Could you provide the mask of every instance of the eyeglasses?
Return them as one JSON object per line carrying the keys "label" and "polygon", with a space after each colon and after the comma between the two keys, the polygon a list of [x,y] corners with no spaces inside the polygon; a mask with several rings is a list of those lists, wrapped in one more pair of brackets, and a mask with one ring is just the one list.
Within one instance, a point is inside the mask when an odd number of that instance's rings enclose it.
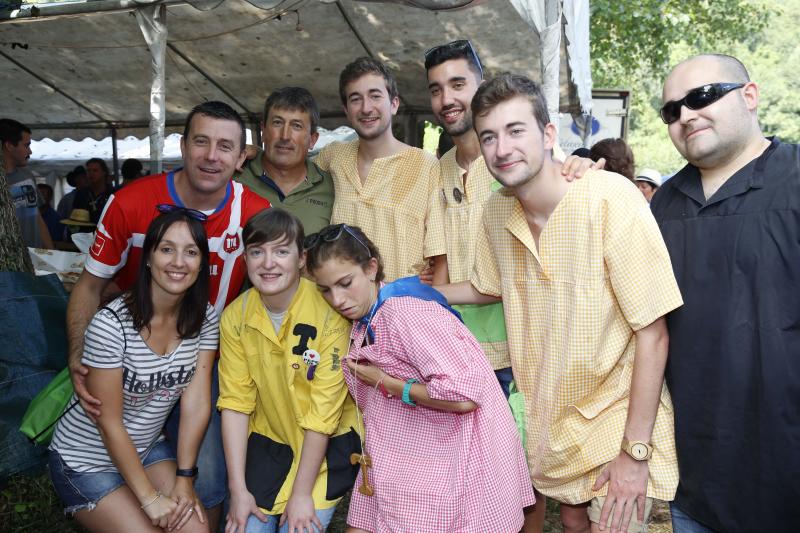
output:
{"label": "eyeglasses", "polygon": [[743,87],[745,83],[712,83],[691,90],[681,99],[667,102],[660,110],[660,116],[665,124],[669,124],[673,123],[679,119],[681,114],[681,107],[684,106],[691,110],[698,110],[706,107],[714,103],[733,90]]}
{"label": "eyeglasses", "polygon": [[208,218],[206,214],[198,210],[193,209],[170,204],[157,204],[156,209],[162,213],[167,213],[180,212],[193,219],[202,222],[206,222]]}
{"label": "eyeglasses", "polygon": [[445,52],[454,51],[458,51],[462,53],[469,53],[473,59],[479,70],[482,79],[483,76],[483,70],[481,62],[475,49],[469,40],[457,40],[446,44],[433,47],[427,50],[424,54],[426,70],[430,68],[436,56]]}
{"label": "eyeglasses", "polygon": [[339,224],[330,226],[322,231],[309,235],[304,241],[304,249],[309,250],[314,248],[325,242],[332,242],[338,240],[343,234],[345,232],[353,238],[366,249],[371,258],[372,255],[370,249],[347,224]]}

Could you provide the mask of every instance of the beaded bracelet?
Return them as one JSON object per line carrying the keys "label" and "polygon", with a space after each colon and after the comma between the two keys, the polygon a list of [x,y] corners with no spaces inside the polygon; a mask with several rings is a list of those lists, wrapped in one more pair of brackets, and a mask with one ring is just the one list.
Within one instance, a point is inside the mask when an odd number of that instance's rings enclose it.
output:
{"label": "beaded bracelet", "polygon": [[141,505],[140,509],[144,509],[154,503],[160,498],[162,497],[162,495],[161,491],[156,491],[156,494],[153,499],[148,502],[145,504]]}

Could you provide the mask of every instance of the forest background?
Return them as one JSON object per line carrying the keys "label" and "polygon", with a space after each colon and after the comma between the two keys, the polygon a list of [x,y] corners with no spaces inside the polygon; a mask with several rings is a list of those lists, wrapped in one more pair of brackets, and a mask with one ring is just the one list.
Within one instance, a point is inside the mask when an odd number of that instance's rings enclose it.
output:
{"label": "forest background", "polygon": [[631,90],[628,141],[635,155],[637,171],[644,167],[654,168],[666,175],[678,170],[686,163],[674,147],[658,114],[664,78],[671,68],[682,60],[698,53],[713,52],[728,54],[741,60],[760,89],[760,102],[758,113],[765,136],[777,135],[782,141],[800,143],[800,48],[797,43],[800,24],[800,0],[641,0],[637,1],[591,0],[590,42],[593,85],[597,88],[622,88]]}

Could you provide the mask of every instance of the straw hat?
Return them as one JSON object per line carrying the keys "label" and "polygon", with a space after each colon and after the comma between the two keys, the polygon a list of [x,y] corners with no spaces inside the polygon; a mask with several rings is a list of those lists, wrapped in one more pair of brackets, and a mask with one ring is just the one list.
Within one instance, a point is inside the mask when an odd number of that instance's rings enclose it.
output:
{"label": "straw hat", "polygon": [[59,222],[66,225],[75,226],[86,226],[93,227],[97,225],[90,220],[90,214],[88,210],[82,209],[73,209],[70,214],[70,217],[66,219],[63,219]]}

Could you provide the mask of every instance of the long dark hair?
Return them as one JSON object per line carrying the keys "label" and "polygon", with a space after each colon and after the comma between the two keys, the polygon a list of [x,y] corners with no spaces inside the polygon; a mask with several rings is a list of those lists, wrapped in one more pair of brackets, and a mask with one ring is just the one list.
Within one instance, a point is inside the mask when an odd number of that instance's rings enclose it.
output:
{"label": "long dark hair", "polygon": [[193,240],[199,249],[201,256],[200,270],[197,279],[182,297],[178,313],[177,332],[180,338],[192,338],[199,335],[205,319],[205,312],[209,298],[209,278],[210,278],[208,241],[203,224],[179,209],[171,212],[161,214],[154,219],[149,226],[144,240],[138,276],[133,288],[123,296],[134,326],[137,331],[148,328],[154,312],[151,293],[152,275],[148,263],[153,252],[163,238],[168,229],[175,223],[184,222],[188,225]]}

